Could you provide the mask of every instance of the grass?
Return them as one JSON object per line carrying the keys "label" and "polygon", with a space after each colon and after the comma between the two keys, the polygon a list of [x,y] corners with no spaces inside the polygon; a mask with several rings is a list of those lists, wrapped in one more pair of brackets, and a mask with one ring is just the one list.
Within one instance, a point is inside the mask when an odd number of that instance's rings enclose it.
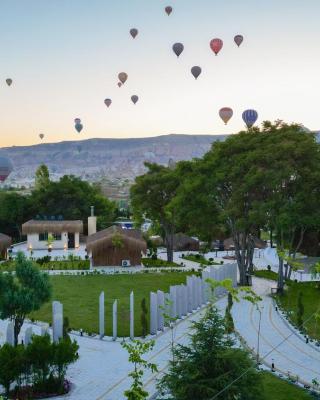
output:
{"label": "grass", "polygon": [[258,271],[254,271],[254,276],[261,278],[277,281],[278,277],[278,274],[272,271],[266,270],[256,270]]}
{"label": "grass", "polygon": [[142,263],[145,267],[156,268],[165,268],[167,267],[171,268],[180,267],[182,266],[174,262],[169,262],[165,260],[159,259],[146,258],[142,258]]}
{"label": "grass", "polygon": [[219,263],[212,261],[208,260],[203,256],[199,254],[190,254],[188,255],[184,255],[180,258],[187,260],[201,264],[206,265],[221,265],[221,263]]}
{"label": "grass", "polygon": [[[39,269],[44,270],[90,270],[90,260],[72,260],[74,261],[66,260],[63,261],[49,261],[45,263],[40,263],[33,261],[34,265],[38,267]],[[15,263],[14,259],[9,261],[6,261],[0,264],[0,272],[2,271],[11,272],[15,271]]]}
{"label": "grass", "polygon": [[[287,288],[283,295],[278,295],[277,299],[281,307],[286,311],[293,312],[290,317],[292,323],[296,325],[297,321],[296,319],[297,305],[299,292],[303,293],[302,301],[304,308],[304,312],[303,319],[304,321],[308,320],[304,326],[308,334],[315,339],[320,340],[320,321],[316,321],[315,317],[311,315],[320,311],[320,290],[317,283],[312,282],[304,283],[299,283],[291,282],[287,284]],[[312,316],[311,319],[308,318]]]}
{"label": "grass", "polygon": [[[116,298],[118,301],[118,336],[129,336],[129,296],[131,291],[134,290],[135,302],[135,336],[141,335],[141,325],[140,321],[141,311],[141,300],[146,297],[147,307],[149,311],[149,302],[150,292],[159,290],[168,291],[170,285],[185,283],[187,273],[181,272],[168,272],[164,273],[150,273],[126,275],[120,275],[54,276],[50,277],[53,287],[53,293],[52,300],[57,300],[62,302],[64,309],[64,316],[68,317],[71,329],[82,329],[86,332],[98,332],[98,298],[102,290],[105,294],[105,309],[106,335],[112,335],[112,304]],[[51,322],[52,314],[52,307],[51,302],[46,304],[37,312],[30,315],[30,317],[40,321]]]}
{"label": "grass", "polygon": [[262,372],[263,378],[263,390],[265,395],[265,399],[268,400],[310,400],[314,398],[307,391],[279,378],[272,374],[267,372]]}

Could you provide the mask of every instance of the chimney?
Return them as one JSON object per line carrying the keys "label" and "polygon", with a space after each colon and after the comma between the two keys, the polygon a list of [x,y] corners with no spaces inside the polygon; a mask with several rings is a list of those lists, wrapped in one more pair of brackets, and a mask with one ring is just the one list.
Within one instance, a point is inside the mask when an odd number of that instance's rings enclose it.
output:
{"label": "chimney", "polygon": [[88,217],[88,236],[92,235],[92,234],[96,233],[97,229],[96,228],[97,223],[97,219],[94,215],[94,206],[91,206],[91,216]]}

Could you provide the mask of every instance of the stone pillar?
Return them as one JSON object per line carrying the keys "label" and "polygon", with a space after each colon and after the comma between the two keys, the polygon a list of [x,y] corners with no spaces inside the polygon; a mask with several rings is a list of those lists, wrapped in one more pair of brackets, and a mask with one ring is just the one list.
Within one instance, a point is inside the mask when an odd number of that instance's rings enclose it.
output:
{"label": "stone pillar", "polygon": [[187,307],[187,300],[188,302],[187,295],[187,289],[186,285],[181,285],[182,308],[182,315],[185,316],[186,316],[188,312]]}
{"label": "stone pillar", "polygon": [[63,335],[63,306],[60,302],[56,301],[55,300],[52,304],[53,314],[53,321],[52,325],[53,333],[53,340],[54,342],[58,342],[61,337],[62,339]]}
{"label": "stone pillar", "polygon": [[198,306],[197,303],[197,295],[196,282],[196,278],[197,280],[196,276],[192,275],[192,296],[193,304],[192,306],[193,310],[196,310]]}
{"label": "stone pillar", "polygon": [[115,300],[113,304],[113,340],[115,341],[117,338],[117,300]]}
{"label": "stone pillar", "polygon": [[[171,297],[169,293],[165,293],[164,295],[165,299],[165,313],[167,316],[171,316]],[[166,326],[168,326],[168,320],[164,320],[165,327]]]}
{"label": "stone pillar", "polygon": [[181,318],[182,313],[181,312],[181,287],[180,285],[176,285],[175,287],[176,293],[176,314],[177,318]]}
{"label": "stone pillar", "polygon": [[94,206],[91,206],[91,215],[92,216],[88,217],[88,236],[92,235],[92,234],[96,233],[97,218],[98,217],[94,216]]}
{"label": "stone pillar", "polygon": [[46,336],[44,335],[48,334],[48,325],[46,324],[42,324],[41,326],[40,335],[42,336]]}
{"label": "stone pillar", "polygon": [[99,336],[101,340],[104,337],[105,333],[105,299],[104,292],[102,291],[99,297]]}
{"label": "stone pillar", "polygon": [[157,294],[153,292],[151,292],[150,295],[150,334],[152,335],[156,335],[157,333],[157,321],[158,317],[157,312]]}
{"label": "stone pillar", "polygon": [[164,328],[164,322],[165,304],[165,299],[164,292],[159,290],[157,292],[157,325],[158,330],[163,330]]}
{"label": "stone pillar", "polygon": [[133,290],[130,295],[130,337],[132,341],[134,338],[134,295]]}
{"label": "stone pillar", "polygon": [[31,326],[29,327],[25,330],[24,341],[24,345],[27,346],[31,343],[33,331]]}
{"label": "stone pillar", "polygon": [[170,315],[172,318],[176,318],[177,316],[177,296],[176,287],[174,286],[170,286],[170,290],[171,308],[170,306],[171,310]]}
{"label": "stone pillar", "polygon": [[210,278],[210,271],[204,270],[202,273],[202,291],[203,299],[204,303],[206,303],[210,300],[211,294],[210,284],[205,281]]}
{"label": "stone pillar", "polygon": [[193,296],[192,285],[192,278],[191,276],[187,276],[187,310],[190,314],[192,312],[193,308],[193,299],[192,294]]}
{"label": "stone pillar", "polygon": [[14,346],[14,326],[13,322],[10,321],[7,326],[6,333],[6,343],[7,343],[12,346]]}

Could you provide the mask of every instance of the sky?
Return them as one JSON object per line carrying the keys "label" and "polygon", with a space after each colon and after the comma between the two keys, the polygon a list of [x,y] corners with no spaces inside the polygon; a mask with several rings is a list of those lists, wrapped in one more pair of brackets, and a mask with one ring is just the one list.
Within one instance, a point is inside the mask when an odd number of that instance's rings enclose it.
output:
{"label": "sky", "polygon": [[[40,143],[39,134],[45,134],[44,142],[98,138],[146,137],[167,134],[221,134],[234,133],[244,128],[241,113],[251,107],[259,112],[259,121],[280,119],[301,123],[313,130],[319,130],[320,45],[319,0],[126,0],[0,0],[0,147]],[[219,118],[218,110],[226,106],[233,108],[234,116],[226,127]],[[217,37],[224,41],[224,46],[217,58],[210,49],[209,41]],[[183,42],[185,50],[178,60],[172,51],[174,42]],[[189,71],[193,65],[201,65],[202,73],[196,82]],[[117,75],[123,71],[127,72],[129,77],[125,85],[119,89]],[[81,118],[84,128],[80,135],[74,128],[74,118]],[[243,34],[244,41],[240,48],[233,43],[235,34]],[[134,41],[129,34],[130,28],[137,28],[140,34]],[[166,5],[173,6],[173,13],[168,17],[163,10]],[[139,95],[139,102],[134,106],[130,99],[132,95]],[[104,104],[104,98],[111,98],[113,102],[109,109]],[[5,82],[8,77],[14,80],[9,88]]]}

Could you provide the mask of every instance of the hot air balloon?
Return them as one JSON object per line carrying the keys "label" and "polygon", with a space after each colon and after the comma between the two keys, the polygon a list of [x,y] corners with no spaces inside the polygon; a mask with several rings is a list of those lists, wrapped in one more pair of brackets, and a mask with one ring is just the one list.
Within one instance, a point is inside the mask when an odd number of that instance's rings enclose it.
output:
{"label": "hot air balloon", "polygon": [[175,43],[172,47],[173,50],[177,57],[179,57],[183,51],[184,49],[184,45],[181,43]]}
{"label": "hot air balloon", "polygon": [[215,38],[210,41],[210,46],[212,50],[215,53],[216,57],[222,48],[223,46],[223,41],[221,39]]}
{"label": "hot air balloon", "polygon": [[131,95],[131,99],[134,105],[135,104],[138,102],[139,98],[137,95],[133,95],[132,97]]}
{"label": "hot air balloon", "polygon": [[0,182],[4,182],[13,170],[13,166],[11,162],[7,157],[1,156],[0,157]]}
{"label": "hot air balloon", "polygon": [[75,124],[81,123],[81,119],[80,118],[76,118],[74,121]]}
{"label": "hot air balloon", "polygon": [[80,122],[75,124],[75,128],[79,134],[83,128],[83,126]]}
{"label": "hot air balloon", "polygon": [[12,82],[13,82],[12,79],[8,78],[7,80],[6,78],[6,82],[8,86],[11,86]]}
{"label": "hot air balloon", "polygon": [[104,100],[105,105],[109,108],[112,103],[112,100],[108,98]]}
{"label": "hot air balloon", "polygon": [[40,133],[42,134],[39,134],[39,138],[42,140],[44,138],[44,134]]}
{"label": "hot air balloon", "polygon": [[197,66],[195,66],[191,68],[191,72],[195,79],[197,79],[200,75],[202,71],[201,67]]}
{"label": "hot air balloon", "polygon": [[119,82],[117,84],[119,88],[123,85],[121,84],[123,83]]}
{"label": "hot air balloon", "polygon": [[232,109],[228,107],[225,107],[220,109],[219,114],[220,118],[222,119],[225,124],[226,126],[228,122],[232,117],[233,115],[233,111]]}
{"label": "hot air balloon", "polygon": [[133,38],[134,40],[135,38],[138,34],[138,30],[134,28],[133,27],[130,31],[130,33]]}
{"label": "hot air balloon", "polygon": [[242,115],[242,118],[246,125],[248,129],[249,129],[254,125],[258,118],[258,115],[257,111],[250,109],[249,110],[245,110]]}
{"label": "hot air balloon", "polygon": [[242,45],[243,39],[244,39],[242,35],[236,35],[234,38],[234,40],[237,46],[240,47],[241,43]]}
{"label": "hot air balloon", "polygon": [[165,6],[165,11],[168,16],[172,13],[173,9],[171,6],[167,6],[166,8]]}
{"label": "hot air balloon", "polygon": [[119,81],[123,84],[125,83],[128,78],[128,77],[127,73],[123,72],[122,72],[118,74]]}

